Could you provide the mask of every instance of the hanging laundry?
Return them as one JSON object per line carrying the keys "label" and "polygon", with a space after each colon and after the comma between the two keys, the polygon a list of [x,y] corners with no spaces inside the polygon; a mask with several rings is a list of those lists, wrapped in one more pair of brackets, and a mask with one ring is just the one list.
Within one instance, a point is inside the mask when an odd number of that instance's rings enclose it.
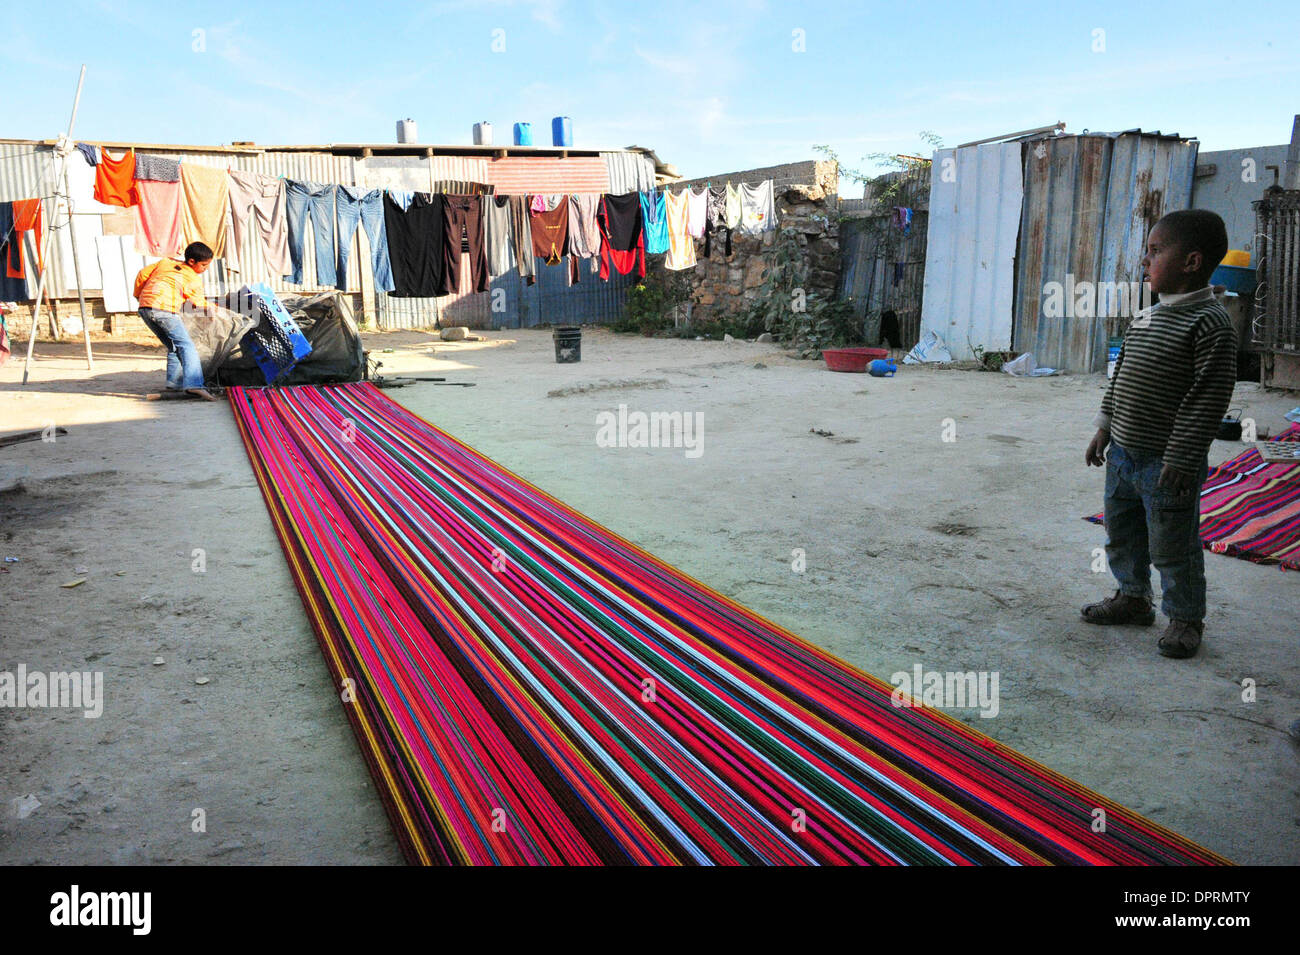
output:
{"label": "hanging laundry", "polygon": [[444,222],[446,233],[444,237],[444,291],[449,294],[458,290],[461,284],[462,252],[467,249],[467,255],[471,289],[476,292],[486,291],[489,286],[487,251],[482,197],[467,195],[446,195],[444,199]]}
{"label": "hanging laundry", "polygon": [[726,191],[719,189],[710,189],[708,196],[708,224],[706,229],[704,254],[706,258],[711,256],[714,235],[720,232],[725,232],[725,246],[724,255],[729,258],[732,253],[732,237],[733,229],[726,224],[727,198]]}
{"label": "hanging laundry", "polygon": [[94,198],[103,204],[127,207],[137,205],[138,199],[134,186],[135,170],[135,151],[130,149],[121,158],[115,159],[105,150],[101,150],[100,161],[95,168],[95,181]]}
{"label": "hanging laundry", "polygon": [[164,157],[137,153],[135,159],[135,169],[134,176],[136,180],[148,180],[162,182],[177,182],[180,178],[180,162]]}
{"label": "hanging laundry", "polygon": [[285,281],[300,285],[304,283],[303,261],[308,215],[310,216],[313,237],[316,287],[334,286],[336,282],[335,234],[335,185],[285,179],[287,232],[291,269],[284,277]]}
{"label": "hanging laundry", "polygon": [[95,190],[97,182],[97,165],[88,163],[83,151],[78,150],[69,154],[66,159],[65,171],[68,197],[71,203],[72,211],[77,214],[95,214],[104,215],[123,213],[123,205],[101,203],[95,197]]}
{"label": "hanging laundry", "polygon": [[740,227],[742,216],[742,205],[739,191],[729,181],[725,188],[725,224],[728,229],[734,230]]}
{"label": "hanging laundry", "polygon": [[510,199],[506,196],[493,195],[485,199],[485,226],[489,272],[491,277],[497,277],[507,273],[516,266],[515,252],[512,240]]}
{"label": "hanging laundry", "polygon": [[688,221],[687,228],[688,234],[694,238],[702,238],[707,230],[709,198],[710,194],[707,187],[701,187],[697,190],[692,188],[687,191]]}
{"label": "hanging laundry", "polygon": [[74,144],[76,148],[84,158],[87,164],[92,167],[98,165],[99,161],[99,157],[98,148],[93,145],[81,142]]}
{"label": "hanging laundry", "polygon": [[530,211],[536,213],[553,211],[563,202],[568,198],[565,194],[549,194],[547,195],[533,195],[531,200]]}
{"label": "hanging laundry", "polygon": [[182,259],[185,243],[183,235],[182,188],[180,181],[161,181],[143,180],[136,183],[139,204],[134,208],[135,222],[134,235],[136,248],[141,254],[178,259]]}
{"label": "hanging laundry", "polygon": [[602,235],[600,277],[605,280],[609,279],[611,268],[619,274],[628,274],[636,266],[640,277],[645,277],[645,248],[644,211],[640,193],[632,192],[620,195],[604,195],[601,199],[596,219]]}
{"label": "hanging laundry", "polygon": [[337,234],[336,288],[341,291],[347,291],[348,261],[355,232],[359,223],[365,232],[370,253],[372,274],[375,291],[388,292],[394,289],[386,231],[382,189],[370,189],[339,185],[335,195]]}
{"label": "hanging laundry", "polygon": [[408,209],[415,193],[409,190],[396,190],[390,189],[387,194],[400,208],[404,212]]}
{"label": "hanging laundry", "polygon": [[[247,232],[251,224],[260,240],[266,270],[273,275],[286,275],[294,268],[289,250],[287,204],[284,181],[276,177],[250,171],[232,170],[229,174],[230,234],[227,246],[226,268],[234,273],[244,271],[248,261],[249,244]],[[382,209],[379,210],[379,224],[382,232]]]}
{"label": "hanging laundry", "polygon": [[547,212],[532,213],[530,227],[533,240],[533,250],[535,255],[544,259],[546,265],[555,265],[560,263],[567,251],[567,245],[569,218],[569,207],[567,203],[561,203],[554,209]]}
{"label": "hanging laundry", "polygon": [[656,191],[639,193],[644,223],[645,243],[645,253],[652,254],[667,252],[669,248],[664,193]]}
{"label": "hanging laundry", "polygon": [[741,203],[741,231],[747,234],[755,235],[774,230],[776,226],[773,181],[767,180],[757,185],[742,183],[739,188]]}
{"label": "hanging laundry", "polygon": [[180,180],[182,189],[182,219],[183,237],[186,244],[198,241],[208,245],[216,259],[223,257],[229,226],[229,205],[228,201],[229,177],[226,169],[186,163],[181,168]]}
{"label": "hanging laundry", "polygon": [[387,193],[383,197],[385,226],[394,285],[393,295],[399,297],[433,297],[443,294],[444,240],[446,231],[443,206],[444,196],[417,192],[405,212]]}
{"label": "hanging laundry", "polygon": [[893,207],[892,219],[894,226],[900,229],[905,235],[909,235],[913,217],[913,210],[908,207]]}
{"label": "hanging laundry", "polygon": [[676,195],[665,192],[666,213],[665,218],[670,246],[665,261],[665,268],[671,270],[680,270],[693,267],[697,264],[693,239],[689,236],[689,190],[683,190]]}
{"label": "hanging laundry", "polygon": [[583,258],[591,258],[599,255],[601,239],[596,217],[600,198],[600,194],[569,195],[569,242],[571,254]]}
{"label": "hanging laundry", "polygon": [[534,283],[536,269],[532,243],[530,199],[527,195],[508,196],[511,218],[512,235],[517,267],[520,275],[530,285]]}
{"label": "hanging laundry", "polygon": [[[27,285],[21,267],[23,261],[22,250],[22,233],[14,227],[14,202],[0,202],[0,255],[5,267],[0,269],[0,301],[13,302],[29,300]],[[16,261],[19,267],[17,276],[12,274],[9,263]]]}
{"label": "hanging laundry", "polygon": [[[29,277],[28,268],[32,258],[24,252],[23,233],[32,233],[33,244],[39,258],[43,253],[44,203],[39,199],[23,199],[4,204],[9,208],[8,226],[0,231],[0,239],[4,242],[6,250],[3,261],[5,278],[22,280]],[[45,263],[41,260],[36,263],[37,268],[30,272],[35,275]]]}

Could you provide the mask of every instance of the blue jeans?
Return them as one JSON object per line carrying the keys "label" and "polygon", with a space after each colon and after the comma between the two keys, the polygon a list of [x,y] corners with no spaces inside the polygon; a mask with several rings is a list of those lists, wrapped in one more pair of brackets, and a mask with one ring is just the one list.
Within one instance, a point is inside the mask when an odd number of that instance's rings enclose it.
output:
{"label": "blue jeans", "polygon": [[336,277],[336,288],[346,292],[347,282],[347,265],[353,236],[359,220],[365,229],[371,254],[375,291],[391,292],[396,288],[392,276],[385,226],[382,189],[366,191],[353,187],[339,185],[336,191],[336,210],[338,246]]}
{"label": "blue jeans", "polygon": [[141,307],[138,312],[145,324],[168,349],[166,381],[167,388],[178,389],[204,388],[204,376],[200,356],[178,314],[153,308]]}
{"label": "blue jeans", "polygon": [[1122,593],[1148,599],[1152,596],[1150,570],[1153,563],[1161,575],[1163,613],[1171,619],[1198,622],[1205,618],[1206,590],[1203,553],[1199,531],[1199,499],[1208,469],[1203,463],[1192,488],[1178,493],[1156,486],[1164,463],[1160,455],[1148,452],[1128,451],[1113,441],[1109,449],[1106,473],[1104,519],[1108,537],[1106,549],[1109,565]]}
{"label": "blue jeans", "polygon": [[310,211],[315,250],[316,280],[318,286],[334,285],[336,281],[334,231],[334,211],[335,185],[286,180],[286,208],[288,228],[288,242],[293,274],[283,278],[295,284],[303,284],[303,261],[307,215]]}

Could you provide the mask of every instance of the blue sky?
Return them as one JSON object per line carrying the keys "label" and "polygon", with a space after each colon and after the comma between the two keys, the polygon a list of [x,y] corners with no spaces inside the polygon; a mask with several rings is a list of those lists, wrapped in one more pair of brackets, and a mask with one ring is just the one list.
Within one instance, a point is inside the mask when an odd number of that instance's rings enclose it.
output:
{"label": "blue sky", "polygon": [[1197,136],[1204,150],[1278,144],[1289,140],[1300,70],[1300,7],[1281,3],[1102,3],[1061,7],[1052,2],[890,4],[737,2],[635,4],[578,0],[448,0],[419,3],[240,2],[175,4],[126,0],[7,5],[6,61],[22,76],[0,115],[0,137],[45,139],[65,129],[79,65],[89,66],[77,127],[77,138],[144,142],[305,144],[394,141],[395,120],[415,118],[422,143],[469,143],[474,121],[490,120],[501,143],[516,120],[532,121],[537,143],[548,143],[551,116],[570,115],[577,147],[649,146],[689,177],[812,158],[814,144],[828,144],[847,166],[874,152],[918,152],[920,130],[932,130],[948,145],[1064,120],[1068,131],[1146,128]]}

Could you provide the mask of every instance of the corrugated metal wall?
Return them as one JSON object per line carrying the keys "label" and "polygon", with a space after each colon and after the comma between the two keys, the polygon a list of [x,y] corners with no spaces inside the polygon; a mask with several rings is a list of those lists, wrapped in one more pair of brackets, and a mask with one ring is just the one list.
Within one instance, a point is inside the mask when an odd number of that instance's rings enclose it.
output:
{"label": "corrugated metal wall", "polygon": [[1095,372],[1105,365],[1107,336],[1120,334],[1143,301],[1133,292],[1142,277],[1141,265],[1147,232],[1165,212],[1190,206],[1197,147],[1195,141],[1135,132],[1054,137],[1025,143],[1025,189],[1017,267],[1015,322],[1015,350],[1033,352],[1038,364],[1076,372]]}
{"label": "corrugated metal wall", "polygon": [[934,331],[945,341],[955,360],[976,358],[976,348],[992,351],[1009,351],[1011,344],[1015,252],[1021,212],[1022,186],[1020,143],[989,144],[936,151],[933,158],[921,326],[921,332]]}
{"label": "corrugated metal wall", "polygon": [[654,162],[645,154],[630,152],[611,152],[600,153],[606,164],[609,183],[609,193],[614,194],[623,194],[628,192],[652,190],[655,186]]}
{"label": "corrugated metal wall", "polygon": [[1274,350],[1291,352],[1300,351],[1300,191],[1272,191],[1254,205],[1257,213],[1256,242],[1257,279],[1256,304],[1257,314],[1252,323],[1252,340]]}

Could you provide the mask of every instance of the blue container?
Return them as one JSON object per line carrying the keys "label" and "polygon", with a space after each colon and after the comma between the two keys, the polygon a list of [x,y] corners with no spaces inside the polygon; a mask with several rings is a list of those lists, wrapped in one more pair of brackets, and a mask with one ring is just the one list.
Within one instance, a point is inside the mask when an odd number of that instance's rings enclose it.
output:
{"label": "blue container", "polygon": [[566,116],[557,116],[552,119],[552,130],[553,146],[558,147],[569,147],[573,146],[572,127],[572,120]]}
{"label": "blue container", "polygon": [[895,363],[892,359],[877,359],[870,362],[867,369],[870,375],[876,377],[892,377],[897,371],[897,367]]}
{"label": "blue container", "polygon": [[519,146],[533,146],[533,137],[531,123],[522,122],[514,124],[513,133],[514,145]]}
{"label": "blue container", "polygon": [[1228,291],[1240,294],[1253,294],[1257,286],[1256,269],[1249,268],[1219,265],[1212,275],[1210,281],[1210,285],[1224,285]]}

